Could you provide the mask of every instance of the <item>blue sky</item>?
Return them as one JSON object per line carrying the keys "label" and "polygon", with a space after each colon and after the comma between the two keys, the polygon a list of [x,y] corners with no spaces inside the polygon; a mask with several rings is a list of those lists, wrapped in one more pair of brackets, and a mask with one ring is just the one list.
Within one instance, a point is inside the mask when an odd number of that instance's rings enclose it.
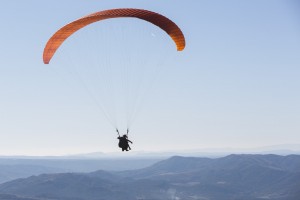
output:
{"label": "blue sky", "polygon": [[115,132],[102,113],[98,111],[94,103],[80,85],[57,75],[50,65],[44,65],[42,61],[43,48],[50,36],[60,27],[80,17],[93,12],[113,8],[131,7],[146,9],[163,14],[178,24],[184,33],[187,41],[186,49],[176,58],[176,62],[157,82],[155,87],[145,102],[136,120],[130,136],[134,142],[133,149],[137,151],[159,151],[208,148],[245,148],[290,143],[300,143],[300,96],[299,92],[300,84],[300,16],[299,12],[300,6],[296,1],[257,1],[205,1],[185,0],[145,1],[141,0],[117,1],[63,1],[58,4],[48,1],[8,1],[2,1],[0,16],[1,27],[0,66],[0,137],[0,155],[22,154],[27,155],[56,155],[100,151],[107,152],[118,151]]}

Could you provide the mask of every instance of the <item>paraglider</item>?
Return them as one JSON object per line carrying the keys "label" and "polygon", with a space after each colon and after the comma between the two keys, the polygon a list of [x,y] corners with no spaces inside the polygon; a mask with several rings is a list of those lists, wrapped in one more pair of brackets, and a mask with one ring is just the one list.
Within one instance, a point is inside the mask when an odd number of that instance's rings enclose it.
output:
{"label": "paraglider", "polygon": [[141,19],[149,22],[159,27],[163,30],[172,38],[176,45],[178,51],[182,51],[185,47],[185,39],[183,34],[179,27],[173,22],[167,18],[157,13],[145,10],[139,9],[127,8],[122,9],[113,9],[97,12],[86,16],[72,22],[64,26],[60,29],[50,38],[45,47],[43,55],[43,60],[45,64],[49,64],[50,61],[56,51],[65,40],[74,33],[80,29],[92,23],[103,20],[107,19],[125,17],[129,17]]}
{"label": "paraglider", "polygon": [[[76,20],[64,26],[54,33],[47,43],[44,49],[43,56],[43,62],[48,65],[52,59],[54,55],[63,43],[73,34],[87,26],[96,22],[107,20],[115,18],[133,18],[142,20],[150,23],[154,25],[164,32],[172,39],[176,46],[177,51],[182,51],[185,47],[185,38],[182,32],[178,26],[172,21],[166,17],[160,14],[150,11],[141,9],[127,8],[120,8],[116,9],[113,9],[96,12],[83,17]],[[127,151],[131,149],[128,143],[132,143],[128,138],[129,126],[127,123],[127,134],[120,136],[117,123],[112,119],[114,117],[109,117],[107,113],[103,111],[107,118],[117,131],[118,132],[119,146],[123,151]],[[139,105],[130,106],[132,105],[126,107],[132,107],[130,113],[136,113],[136,107]],[[126,68],[123,73],[128,73],[128,65],[124,64]],[[96,45],[106,49],[108,46],[102,45]],[[118,58],[113,55],[113,60],[118,60]],[[128,58],[129,61],[133,60],[140,56],[136,56],[134,59]],[[138,101],[127,98],[127,101]],[[128,118],[132,118],[131,114],[127,114]],[[97,56],[97,59],[101,58],[102,54]],[[126,79],[130,80],[133,77],[129,76]],[[122,70],[115,70],[122,74]],[[155,53],[160,54],[160,49]],[[112,67],[119,66],[111,64]],[[114,100],[110,100],[107,102],[114,102]],[[133,95],[137,98],[139,98],[138,95]],[[129,85],[127,82],[123,85]],[[128,89],[129,92],[134,90]],[[126,46],[132,46],[131,44]],[[110,76],[102,75],[108,77]],[[98,104],[102,104],[100,103],[96,102]],[[138,83],[134,85],[138,85]],[[137,104],[136,102],[133,103]]]}
{"label": "paraglider", "polygon": [[127,151],[131,150],[131,148],[129,144],[129,141],[132,145],[132,141],[129,140],[128,137],[129,130],[127,128],[127,134],[125,134],[122,136],[120,136],[119,131],[117,128],[116,130],[118,134],[118,138],[116,138],[120,140],[119,141],[118,145],[122,150],[123,151]]}

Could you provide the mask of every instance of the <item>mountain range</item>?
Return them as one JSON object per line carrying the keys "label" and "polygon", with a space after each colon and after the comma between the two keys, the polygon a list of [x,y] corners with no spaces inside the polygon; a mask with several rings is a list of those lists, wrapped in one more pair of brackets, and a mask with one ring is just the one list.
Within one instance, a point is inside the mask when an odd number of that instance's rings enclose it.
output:
{"label": "mountain range", "polygon": [[231,155],[219,158],[183,157],[177,156],[164,160],[158,162],[148,167],[136,170],[116,171],[106,171],[100,170],[88,173],[67,173],[43,174],[26,178],[18,179],[4,183],[0,185],[0,199],[7,200],[116,200],[217,200],[231,199],[238,200],[260,200],[265,199],[288,200],[300,200],[300,155],[294,155],[283,156],[275,155],[257,155],[243,154],[241,155]]}

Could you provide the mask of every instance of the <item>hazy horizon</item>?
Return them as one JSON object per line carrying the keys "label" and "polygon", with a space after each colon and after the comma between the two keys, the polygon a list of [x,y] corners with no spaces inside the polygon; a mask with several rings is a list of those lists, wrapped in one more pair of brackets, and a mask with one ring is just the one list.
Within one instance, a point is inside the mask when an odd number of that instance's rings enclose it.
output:
{"label": "hazy horizon", "polygon": [[71,157],[78,158],[82,157],[91,158],[101,158],[101,156],[112,156],[112,158],[116,157],[121,158],[121,157],[128,158],[136,156],[146,157],[149,156],[168,156],[166,157],[179,155],[186,156],[195,156],[199,157],[204,156],[226,155],[233,154],[274,154],[281,155],[300,154],[300,144],[276,144],[278,145],[264,146],[260,146],[249,148],[244,148],[220,147],[185,149],[172,149],[161,151],[149,150],[151,151],[139,150],[141,151],[134,150],[125,153],[117,150],[113,151],[107,151],[85,152],[77,152],[69,154],[68,153],[56,154],[5,154],[7,155],[1,154],[0,157],[61,157]]}

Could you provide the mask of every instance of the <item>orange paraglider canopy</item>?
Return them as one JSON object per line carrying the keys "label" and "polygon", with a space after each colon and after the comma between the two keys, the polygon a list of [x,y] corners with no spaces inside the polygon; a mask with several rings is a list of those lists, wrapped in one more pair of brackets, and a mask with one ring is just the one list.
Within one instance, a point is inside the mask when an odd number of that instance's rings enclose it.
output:
{"label": "orange paraglider canopy", "polygon": [[65,40],[71,35],[75,32],[84,27],[92,23],[102,20],[113,18],[127,17],[138,18],[149,22],[159,27],[163,30],[172,38],[176,45],[178,51],[182,51],[185,47],[185,39],[183,34],[179,27],[176,24],[166,17],[154,12],[140,9],[127,8],[123,9],[113,9],[97,12],[86,16],[72,22],[64,26],[60,29],[50,38],[45,47],[43,55],[43,60],[45,64],[48,64],[56,51]]}

